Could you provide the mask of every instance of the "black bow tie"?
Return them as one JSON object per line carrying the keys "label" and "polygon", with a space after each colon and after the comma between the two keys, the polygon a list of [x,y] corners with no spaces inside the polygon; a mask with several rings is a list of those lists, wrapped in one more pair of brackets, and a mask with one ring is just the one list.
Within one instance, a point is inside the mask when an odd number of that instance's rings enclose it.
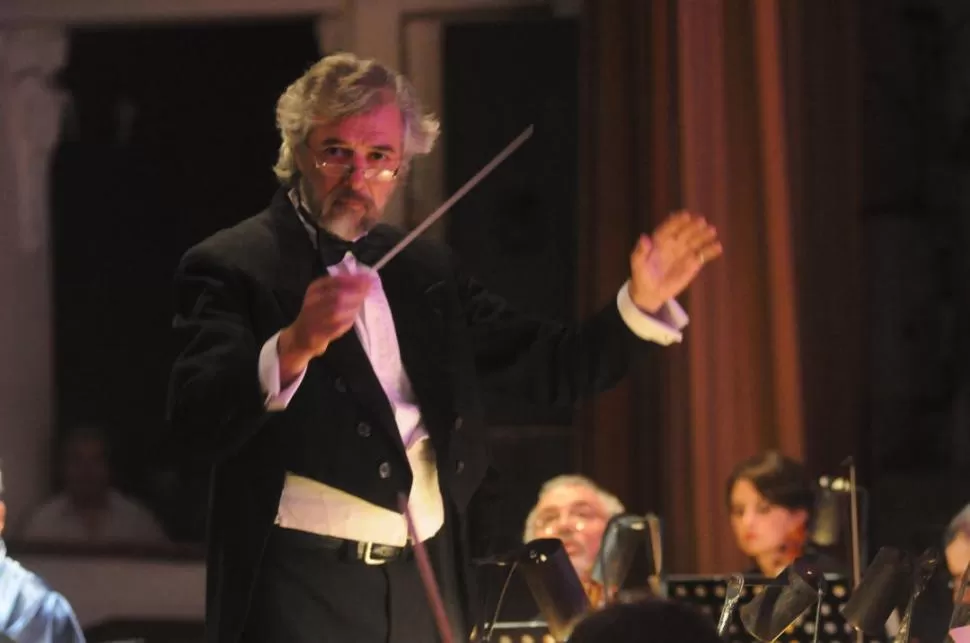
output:
{"label": "black bow tie", "polygon": [[384,244],[380,243],[379,236],[372,232],[353,242],[342,239],[324,230],[318,228],[317,243],[321,259],[326,268],[342,262],[347,252],[351,252],[358,262],[371,266],[379,260],[385,251]]}

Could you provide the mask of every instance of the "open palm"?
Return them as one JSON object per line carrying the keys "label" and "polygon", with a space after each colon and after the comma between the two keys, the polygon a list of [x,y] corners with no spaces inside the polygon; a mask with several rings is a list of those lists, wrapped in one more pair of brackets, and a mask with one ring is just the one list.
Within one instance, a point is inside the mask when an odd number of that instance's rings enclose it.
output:
{"label": "open palm", "polygon": [[636,305],[650,314],[657,312],[664,303],[680,294],[694,279],[706,263],[720,256],[724,252],[715,230],[703,217],[684,211],[673,214],[664,221],[652,235],[642,235],[631,255],[631,280],[630,295]]}

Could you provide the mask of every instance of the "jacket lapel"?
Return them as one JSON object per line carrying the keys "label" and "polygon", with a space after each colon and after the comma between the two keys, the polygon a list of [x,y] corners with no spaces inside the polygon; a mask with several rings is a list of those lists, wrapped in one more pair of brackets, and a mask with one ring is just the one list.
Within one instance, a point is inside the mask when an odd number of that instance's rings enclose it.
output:
{"label": "jacket lapel", "polygon": [[402,362],[418,401],[425,425],[436,449],[442,454],[447,445],[443,443],[448,433],[445,429],[450,420],[450,404],[453,381],[447,374],[448,363],[443,286],[440,277],[424,266],[411,252],[405,251],[388,263],[379,273],[394,321]]}
{"label": "jacket lapel", "polygon": [[278,302],[288,323],[296,318],[300,310],[305,292],[311,281],[322,274],[322,266],[308,232],[300,220],[288,198],[286,188],[281,188],[275,195],[270,208],[270,219],[277,245],[277,271],[273,289]]}

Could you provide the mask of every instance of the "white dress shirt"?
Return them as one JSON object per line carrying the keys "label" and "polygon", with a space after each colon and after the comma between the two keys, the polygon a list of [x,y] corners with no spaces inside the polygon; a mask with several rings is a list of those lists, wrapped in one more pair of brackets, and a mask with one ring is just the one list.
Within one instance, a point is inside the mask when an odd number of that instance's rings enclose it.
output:
{"label": "white dress shirt", "polygon": [[[393,317],[378,275],[373,273],[375,282],[369,291],[353,327],[389,401],[406,450],[413,477],[409,503],[418,539],[423,541],[435,535],[443,524],[444,513],[434,454],[411,384],[402,364]],[[352,540],[398,546],[403,546],[408,540],[407,526],[403,515],[314,480],[288,473],[281,496],[276,523],[283,527]],[[627,282],[618,292],[617,305],[622,318],[631,330],[642,339],[664,345],[682,341],[681,331],[688,322],[687,315],[674,299],[667,303],[656,317],[646,315],[632,303]],[[265,407],[270,411],[283,411],[301,385],[305,370],[285,388],[281,388],[277,347],[278,332],[263,344],[259,358],[259,377],[265,396]],[[371,269],[359,264],[349,251],[340,263],[328,268],[331,274],[352,274]],[[315,231],[303,220],[315,244]]]}

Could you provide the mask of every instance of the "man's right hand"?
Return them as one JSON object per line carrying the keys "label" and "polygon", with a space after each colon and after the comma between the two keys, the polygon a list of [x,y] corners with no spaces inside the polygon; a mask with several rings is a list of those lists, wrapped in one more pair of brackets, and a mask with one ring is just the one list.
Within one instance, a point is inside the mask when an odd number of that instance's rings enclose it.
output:
{"label": "man's right hand", "polygon": [[305,370],[310,360],[324,352],[330,343],[351,329],[374,279],[371,274],[325,276],[312,282],[307,289],[300,312],[292,324],[280,332],[277,346],[280,368],[280,384],[284,388]]}

